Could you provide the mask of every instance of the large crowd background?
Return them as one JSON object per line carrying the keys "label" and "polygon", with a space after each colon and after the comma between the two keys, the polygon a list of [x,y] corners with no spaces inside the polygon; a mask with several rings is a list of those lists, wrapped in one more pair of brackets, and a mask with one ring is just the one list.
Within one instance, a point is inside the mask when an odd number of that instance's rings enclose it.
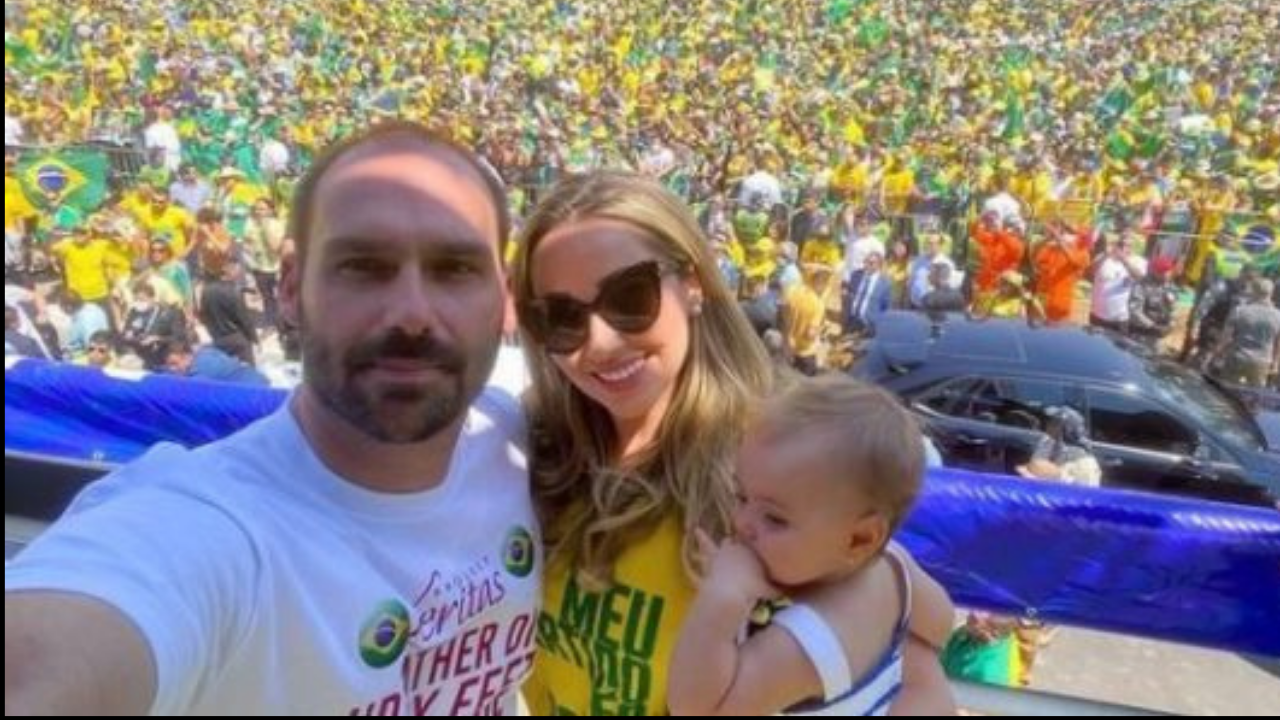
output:
{"label": "large crowd background", "polygon": [[275,284],[291,249],[285,221],[294,183],[320,149],[358,128],[392,117],[415,120],[477,147],[507,183],[517,219],[560,177],[601,167],[628,168],[657,177],[694,208],[753,321],[772,350],[807,372],[839,362],[842,339],[870,335],[883,312],[896,308],[1096,325],[1123,333],[1237,383],[1276,383],[1265,362],[1220,345],[1221,332],[1243,307],[1276,305],[1258,293],[1280,274],[1280,6],[1272,0],[1128,0],[1120,3],[1033,0],[698,0],[663,2],[356,0],[57,0],[6,3],[6,352],[256,382],[263,356],[297,359],[295,333],[275,314]]}

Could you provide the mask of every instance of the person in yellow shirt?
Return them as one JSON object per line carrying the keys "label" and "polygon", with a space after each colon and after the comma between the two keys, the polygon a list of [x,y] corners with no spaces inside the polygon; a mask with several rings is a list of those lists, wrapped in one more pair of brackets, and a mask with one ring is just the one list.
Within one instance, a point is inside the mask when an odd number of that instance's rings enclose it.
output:
{"label": "person in yellow shirt", "polygon": [[5,160],[6,165],[5,184],[5,230],[6,236],[11,235],[25,237],[30,229],[29,225],[38,215],[36,208],[31,204],[22,188],[21,183],[17,176],[18,155],[14,152],[6,151]]}
{"label": "person in yellow shirt", "polygon": [[904,216],[908,211],[911,199],[915,190],[915,172],[909,165],[896,156],[890,155],[885,166],[881,187],[881,203],[887,213],[894,216]]}
{"label": "person in yellow shirt", "polygon": [[828,267],[834,272],[838,272],[843,262],[844,252],[844,247],[835,236],[830,222],[825,219],[813,227],[810,236],[801,249],[800,258],[800,265],[822,265]]}
{"label": "person in yellow shirt", "polygon": [[73,291],[85,302],[104,303],[110,295],[112,275],[118,270],[113,267],[110,244],[107,240],[96,236],[90,231],[82,231],[56,241],[51,247],[52,252],[62,263],[63,277],[67,288]]}
{"label": "person in yellow shirt", "polygon": [[822,331],[826,321],[827,307],[826,299],[831,290],[831,280],[835,270],[825,263],[802,264],[803,281],[789,290],[784,297],[780,313],[783,331],[795,369],[805,375],[816,375],[819,369],[822,340]]}
{"label": "person in yellow shirt", "polygon": [[1030,219],[1044,219],[1052,201],[1053,179],[1046,167],[1027,164],[1016,174],[1010,179],[1010,191],[1013,196],[1022,202],[1024,206],[1030,208]]}
{"label": "person in yellow shirt", "polygon": [[146,205],[134,206],[135,220],[143,231],[151,238],[167,237],[174,257],[185,257],[191,236],[195,228],[195,221],[187,211],[172,203],[168,192],[160,188],[150,188],[149,201]]}
{"label": "person in yellow shirt", "polygon": [[1225,226],[1227,216],[1237,208],[1239,200],[1228,176],[1217,176],[1212,180],[1208,189],[1193,198],[1193,207],[1198,218],[1198,225],[1190,257],[1184,266],[1184,277],[1189,284],[1194,287],[1198,286],[1204,274],[1206,264],[1215,246],[1215,242]]}
{"label": "person in yellow shirt", "polygon": [[[711,250],[684,204],[651,180],[632,174],[600,173],[565,180],[526,221],[512,282],[532,384],[528,397],[530,427],[564,442],[537,444],[530,462],[535,498],[542,514],[546,556],[539,650],[524,694],[534,715],[666,715],[670,658],[695,594],[696,530],[721,540],[728,534],[734,487],[731,459],[742,441],[750,399],[769,391],[775,371],[760,341],[721,280]],[[936,697],[908,674],[906,695]],[[930,651],[908,645],[907,655]],[[932,709],[951,711],[945,700]]]}

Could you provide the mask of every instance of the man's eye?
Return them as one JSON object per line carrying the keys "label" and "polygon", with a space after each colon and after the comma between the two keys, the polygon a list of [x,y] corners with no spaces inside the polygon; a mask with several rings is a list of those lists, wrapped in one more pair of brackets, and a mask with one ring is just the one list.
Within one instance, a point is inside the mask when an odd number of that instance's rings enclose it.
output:
{"label": "man's eye", "polygon": [[435,264],[434,271],[438,276],[448,278],[457,278],[473,276],[479,274],[480,269],[474,262],[458,260],[445,260]]}
{"label": "man's eye", "polygon": [[342,261],[338,267],[339,273],[345,276],[361,279],[379,279],[388,277],[394,274],[396,268],[390,263],[369,258],[356,258]]}

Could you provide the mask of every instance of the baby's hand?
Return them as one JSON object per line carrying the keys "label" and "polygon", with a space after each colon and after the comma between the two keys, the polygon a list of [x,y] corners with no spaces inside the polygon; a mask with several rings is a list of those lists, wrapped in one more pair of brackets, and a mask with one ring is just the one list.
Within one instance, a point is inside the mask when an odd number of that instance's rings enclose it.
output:
{"label": "baby's hand", "polygon": [[703,530],[697,530],[697,537],[700,554],[704,560],[703,565],[707,570],[703,585],[704,589],[726,596],[753,606],[758,600],[777,598],[781,593],[767,578],[765,569],[759,557],[747,546],[730,539],[717,544]]}

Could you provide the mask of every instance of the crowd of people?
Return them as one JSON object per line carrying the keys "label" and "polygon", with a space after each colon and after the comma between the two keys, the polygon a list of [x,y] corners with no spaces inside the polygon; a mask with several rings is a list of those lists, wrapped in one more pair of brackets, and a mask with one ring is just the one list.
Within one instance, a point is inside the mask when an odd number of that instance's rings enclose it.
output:
{"label": "crowd of people", "polygon": [[[1102,11],[1085,3],[941,2],[922,8],[900,0],[694,2],[671,14],[663,3],[451,2],[110,0],[98,4],[6,5],[6,277],[63,281],[63,292],[45,307],[99,305],[106,316],[81,322],[90,332],[61,336],[67,356],[84,358],[93,331],[113,332],[115,349],[154,369],[160,360],[124,333],[139,281],[157,284],[158,301],[186,316],[192,340],[252,364],[260,335],[279,334],[292,358],[292,330],[276,323],[274,293],[288,237],[282,222],[295,179],[322,147],[370,122],[394,117],[418,120],[477,148],[509,185],[516,224],[558,177],[595,168],[629,168],[656,177],[697,208],[733,285],[747,299],[802,284],[789,330],[777,329],[802,367],[825,359],[813,320],[818,302],[843,307],[835,325],[858,330],[887,307],[969,308],[978,315],[1072,319],[1078,281],[1095,282],[1090,317],[1108,327],[1124,325],[1148,341],[1172,325],[1163,289],[1125,291],[1147,275],[1195,288],[1197,298],[1250,263],[1276,277],[1280,131],[1274,42],[1280,11],[1264,0],[1234,3],[1135,1]],[[87,143],[144,158],[114,176],[105,202],[88,213],[67,212],[55,195],[32,198],[16,177],[22,152]],[[1216,343],[1194,318],[1216,311],[1201,303],[1186,333],[1205,355]],[[255,315],[245,322],[226,287],[247,291]],[[1115,258],[1139,254],[1152,272]],[[202,303],[211,286],[220,302]]]}

